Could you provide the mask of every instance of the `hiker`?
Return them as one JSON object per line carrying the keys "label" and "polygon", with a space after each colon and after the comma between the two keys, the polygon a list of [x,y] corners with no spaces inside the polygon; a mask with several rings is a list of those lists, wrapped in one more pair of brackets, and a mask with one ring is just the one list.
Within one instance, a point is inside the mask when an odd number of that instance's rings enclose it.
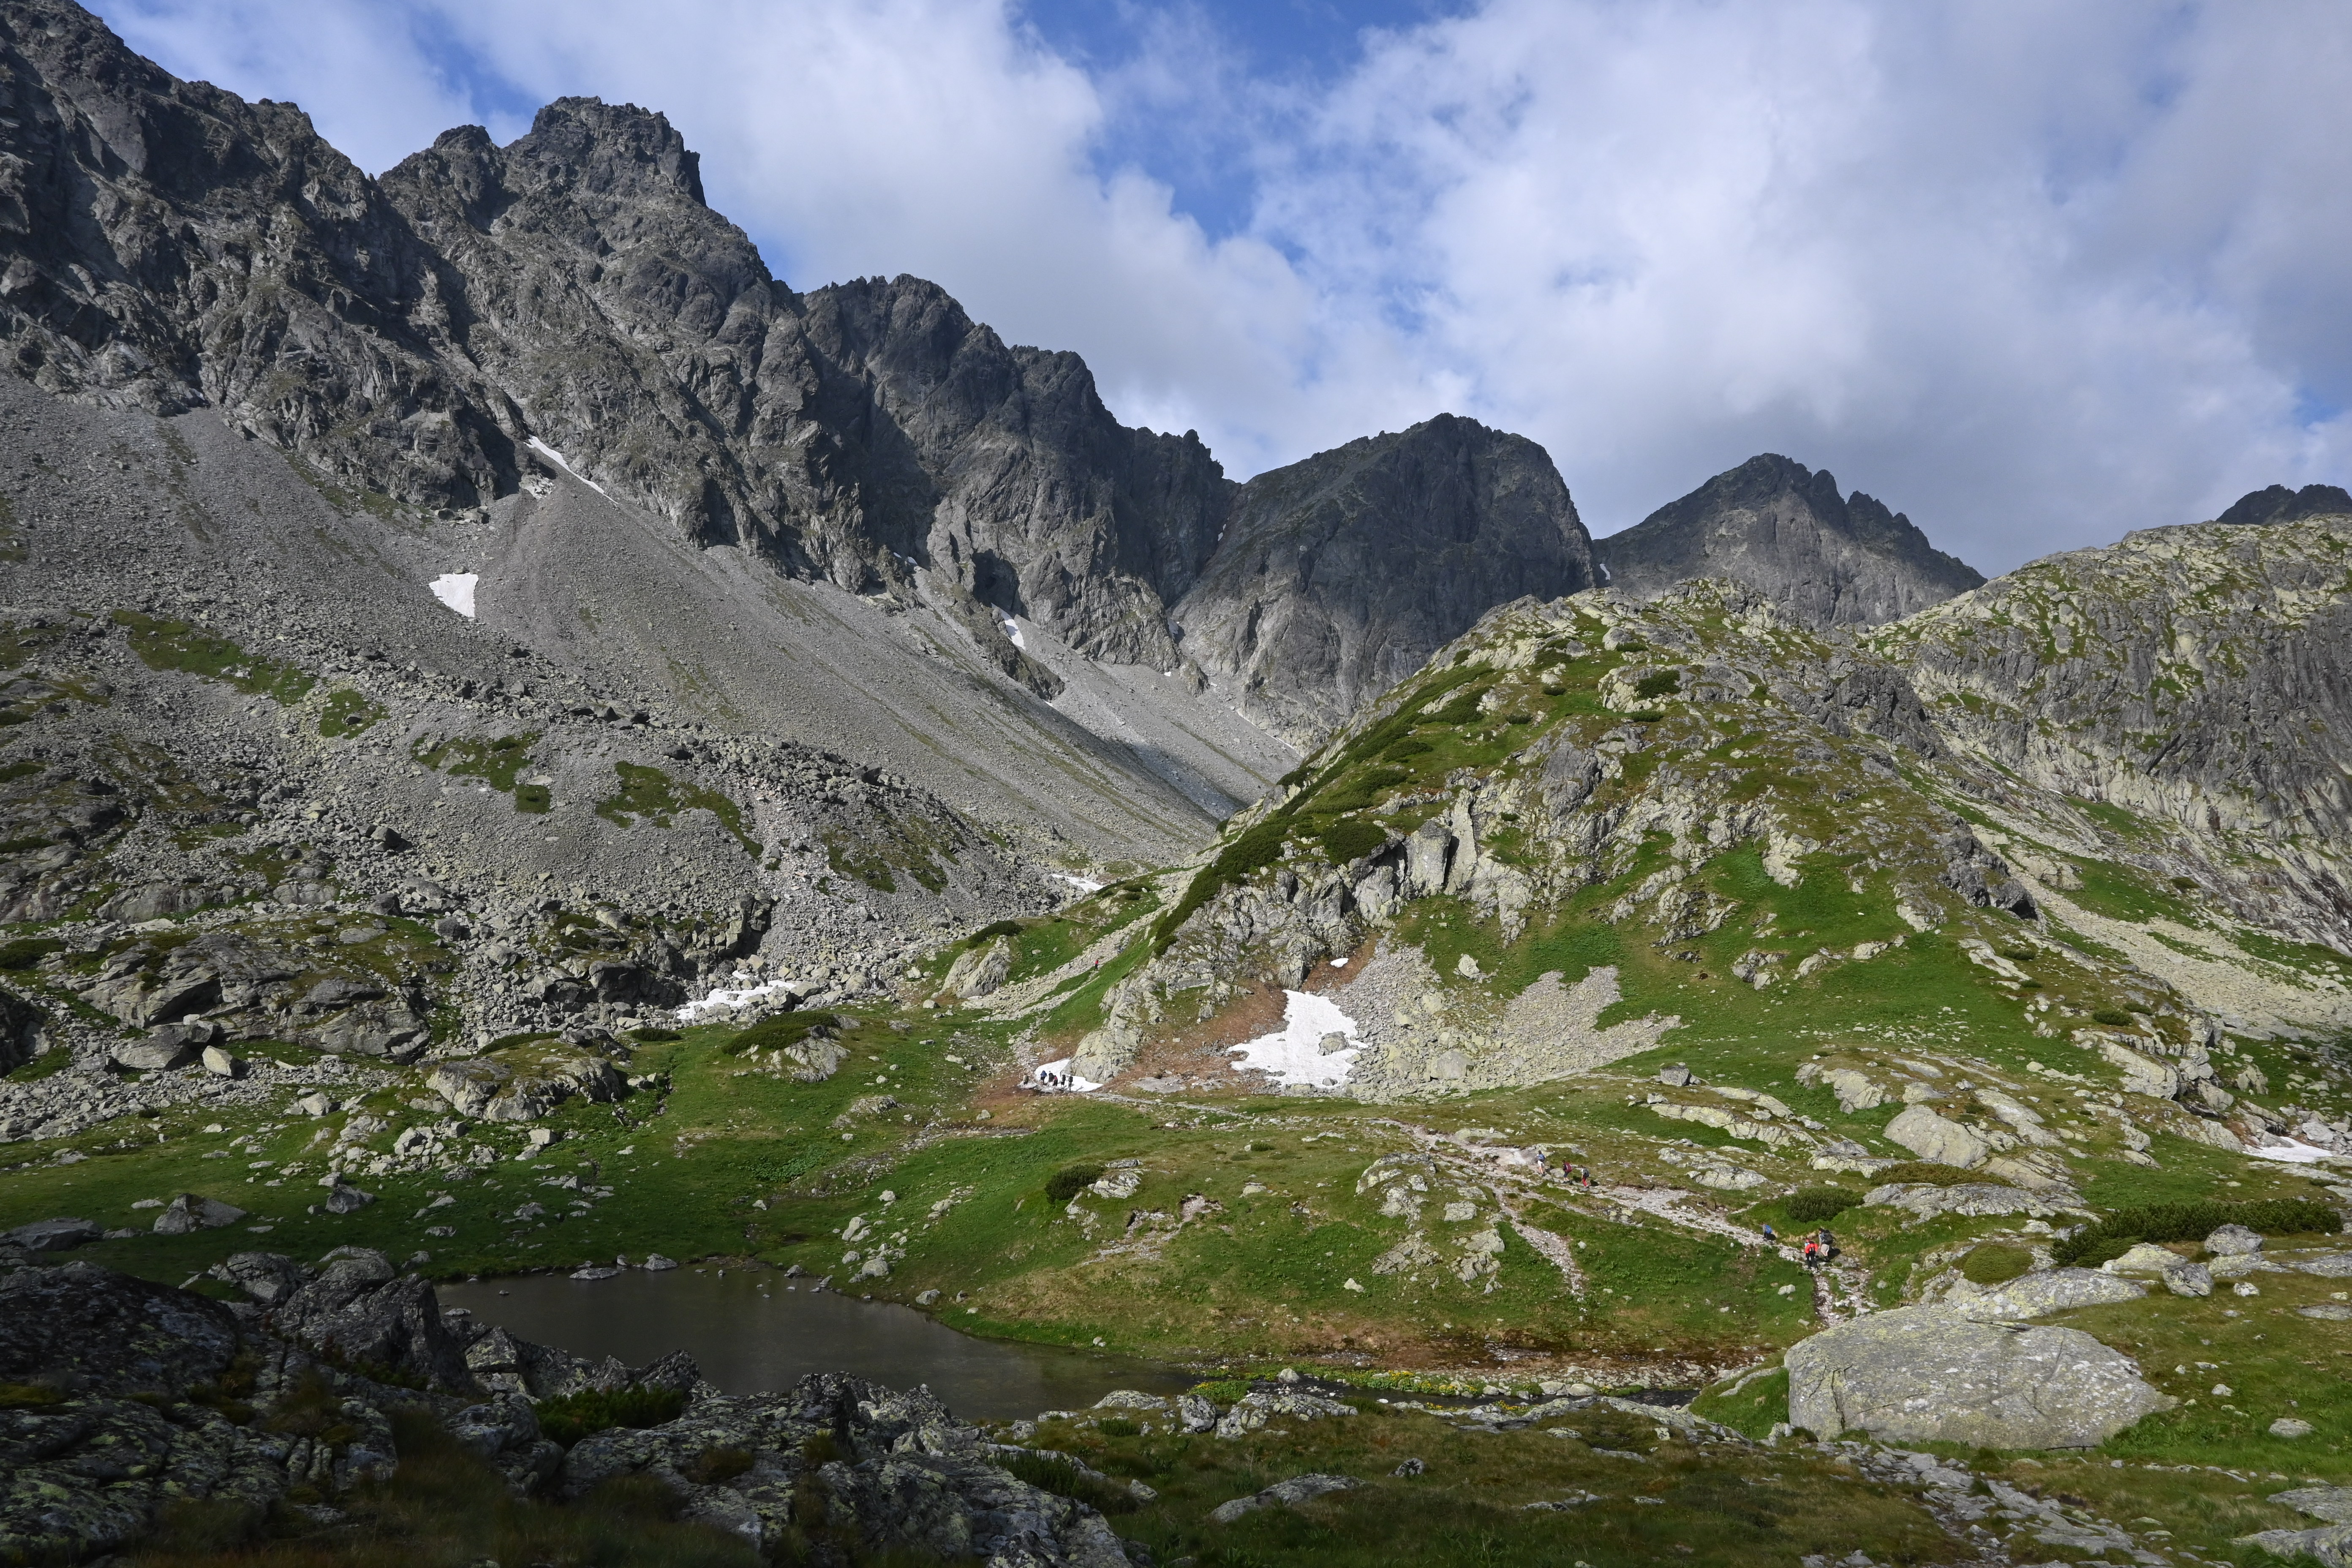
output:
{"label": "hiker", "polygon": [[1809,1237],[1803,1244],[1802,1254],[1802,1260],[1804,1267],[1811,1270],[1816,1267],[1817,1262],[1818,1242],[1814,1239]]}
{"label": "hiker", "polygon": [[1819,1229],[1817,1239],[1822,1258],[1826,1261],[1835,1254],[1836,1249],[1833,1237],[1828,1227],[1824,1226]]}
{"label": "hiker", "polygon": [[1779,1239],[1774,1227],[1769,1220],[1762,1223],[1761,1230],[1762,1238],[1767,1245],[1776,1245]]}

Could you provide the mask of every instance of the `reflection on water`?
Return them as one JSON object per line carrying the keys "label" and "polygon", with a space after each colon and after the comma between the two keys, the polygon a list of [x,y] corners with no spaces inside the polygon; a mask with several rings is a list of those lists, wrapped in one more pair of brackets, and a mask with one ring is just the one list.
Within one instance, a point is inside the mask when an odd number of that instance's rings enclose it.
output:
{"label": "reflection on water", "polygon": [[479,1320],[593,1360],[611,1355],[634,1367],[681,1348],[692,1354],[707,1380],[730,1394],[782,1390],[807,1373],[839,1370],[901,1389],[925,1384],[966,1419],[1024,1419],[1045,1409],[1084,1407],[1117,1387],[1172,1394],[1191,1380],[1155,1363],[1076,1350],[982,1341],[967,1337],[908,1308],[798,1289],[772,1271],[680,1269],[653,1274],[634,1271],[599,1281],[578,1281],[557,1274],[439,1286],[444,1305],[470,1309]]}

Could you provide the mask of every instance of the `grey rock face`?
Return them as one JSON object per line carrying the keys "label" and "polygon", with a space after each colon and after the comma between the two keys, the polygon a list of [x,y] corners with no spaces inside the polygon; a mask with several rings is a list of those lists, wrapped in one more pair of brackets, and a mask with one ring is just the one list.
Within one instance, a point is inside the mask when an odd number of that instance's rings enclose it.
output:
{"label": "grey rock face", "polygon": [[1813,472],[1784,457],[1767,453],[1717,477],[1630,529],[1595,543],[1593,555],[1605,565],[1607,584],[1633,594],[1650,596],[1692,577],[1726,576],[1759,591],[1791,618],[1812,626],[1889,622],[1983,584],[1984,577],[1960,561],[1936,550],[1912,521],[1860,490],[1842,500],[1832,474]]}
{"label": "grey rock face", "polygon": [[[2210,838],[2303,835],[2339,856],[2352,846],[2352,798],[2344,777],[2342,736],[2352,732],[2352,607],[2341,595],[2341,552],[2352,531],[2352,516],[2329,516],[2249,528],[2209,524],[2139,531],[2115,545],[2053,555],[1869,637],[1873,650],[1904,667],[1955,750],[1987,759],[2046,789],[2124,808]],[[2312,940],[2341,940],[2346,930],[2335,876],[2289,864],[2283,892],[2312,909]],[[2248,918],[2277,921],[2278,900],[2258,900],[2224,882],[2214,889]]]}
{"label": "grey rock face", "polygon": [[1491,608],[1528,595],[1549,600],[1592,584],[1591,545],[1563,482],[1540,446],[1453,416],[1441,416],[1402,433],[1362,439],[1256,478],[1240,489],[1216,557],[1175,610],[1182,654],[1205,670],[1231,680],[1241,710],[1296,744],[1310,742],[1412,673]]}
{"label": "grey rock face", "polygon": [[2134,1362],[2077,1330],[1982,1322],[1940,1308],[1909,1308],[1866,1316],[1825,1331],[1794,1345],[1785,1357],[1790,1378],[1790,1422],[1825,1436],[1858,1427],[1889,1443],[1944,1441],[2013,1448],[2094,1447],[2143,1416],[2175,1403],[2141,1380]]}

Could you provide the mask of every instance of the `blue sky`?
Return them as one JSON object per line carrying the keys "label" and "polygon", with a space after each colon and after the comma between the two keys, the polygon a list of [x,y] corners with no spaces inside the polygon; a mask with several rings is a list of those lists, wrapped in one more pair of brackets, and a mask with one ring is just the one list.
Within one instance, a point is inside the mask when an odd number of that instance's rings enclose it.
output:
{"label": "blue sky", "polygon": [[1592,531],[1605,535],[1759,450],[1781,451],[1882,498],[1986,571],[2138,527],[2202,519],[2262,484],[2352,479],[2352,8],[2336,0],[98,0],[126,38],[176,73],[303,105],[334,142],[375,171],[467,121],[509,140],[549,97],[584,92],[662,109],[701,153],[707,191],[793,286],[900,270],[932,278],[1011,340],[1081,352],[1122,419],[1202,435],[1239,477],[1446,410],[1531,436],[1551,451]]}

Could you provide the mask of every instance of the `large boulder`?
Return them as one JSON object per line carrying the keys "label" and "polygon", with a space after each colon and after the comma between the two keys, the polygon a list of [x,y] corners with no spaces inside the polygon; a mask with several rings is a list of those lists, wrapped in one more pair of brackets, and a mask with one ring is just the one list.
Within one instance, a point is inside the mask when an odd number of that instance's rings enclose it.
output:
{"label": "large boulder", "polygon": [[322,1354],[364,1372],[382,1371],[420,1378],[435,1388],[470,1392],[475,1386],[460,1346],[443,1322],[432,1286],[417,1276],[400,1276],[383,1253],[358,1247],[340,1247],[331,1253],[317,1276],[289,1295],[272,1315],[270,1326]]}
{"label": "large boulder", "polygon": [[25,1384],[62,1377],[89,1389],[109,1393],[175,1392],[221,1375],[237,1353],[240,1329],[229,1308],[205,1298],[89,1264],[78,1262],[0,1275],[0,1382]]}
{"label": "large boulder", "polygon": [[45,1051],[48,1046],[45,1012],[34,1003],[5,988],[0,988],[0,1074],[5,1074]]}
{"label": "large boulder", "polygon": [[1990,1144],[1967,1127],[1946,1119],[1922,1104],[1913,1104],[1893,1119],[1886,1129],[1885,1137],[1926,1161],[1967,1169],[1981,1164],[1990,1152]]}
{"label": "large boulder", "polygon": [[1872,1314],[1825,1331],[1794,1345],[1784,1357],[1790,1377],[1790,1422],[1825,1436],[1858,1428],[1892,1443],[1949,1442],[2004,1448],[2092,1447],[2146,1415],[2175,1404],[2140,1378],[2136,1363],[2078,1330],[1983,1321],[1941,1307],[1920,1307]]}

